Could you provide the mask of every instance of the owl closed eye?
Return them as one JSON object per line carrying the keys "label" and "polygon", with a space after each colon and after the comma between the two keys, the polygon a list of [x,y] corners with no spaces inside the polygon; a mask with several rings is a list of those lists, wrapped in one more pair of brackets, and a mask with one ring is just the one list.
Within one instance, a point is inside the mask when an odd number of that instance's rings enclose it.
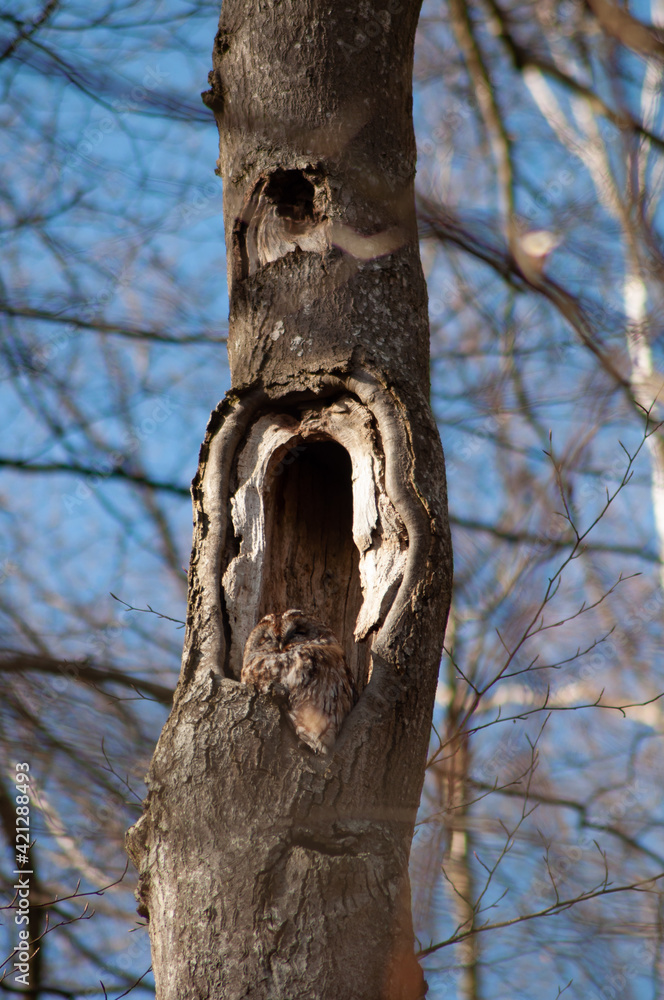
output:
{"label": "owl closed eye", "polygon": [[317,753],[328,753],[334,744],[343,720],[357,700],[356,686],[342,649],[333,632],[320,621],[307,615],[299,609],[291,609],[280,614],[270,614],[261,619],[250,634],[245,647],[241,677],[242,682],[253,686],[260,692],[278,691],[285,697],[286,711],[298,737]]}

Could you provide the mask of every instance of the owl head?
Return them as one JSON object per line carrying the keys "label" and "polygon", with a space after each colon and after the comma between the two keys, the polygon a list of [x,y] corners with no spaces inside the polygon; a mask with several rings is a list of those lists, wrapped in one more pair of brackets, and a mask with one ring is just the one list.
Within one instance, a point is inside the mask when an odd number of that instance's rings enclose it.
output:
{"label": "owl head", "polygon": [[259,653],[270,653],[281,652],[304,644],[329,645],[333,644],[338,645],[338,641],[333,632],[322,622],[299,609],[290,609],[284,612],[268,614],[259,621],[250,634],[245,649],[245,660],[248,652],[252,655]]}

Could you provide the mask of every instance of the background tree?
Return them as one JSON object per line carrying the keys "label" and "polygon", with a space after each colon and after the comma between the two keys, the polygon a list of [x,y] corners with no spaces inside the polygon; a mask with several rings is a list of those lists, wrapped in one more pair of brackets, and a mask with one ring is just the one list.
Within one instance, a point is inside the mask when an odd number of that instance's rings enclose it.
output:
{"label": "background tree", "polygon": [[[592,900],[536,920],[521,920],[602,884],[605,852],[611,890],[658,875],[662,868],[658,702],[617,713],[577,705],[646,702],[662,690],[660,558],[655,506],[657,426],[661,281],[661,71],[655,10],[635,5],[617,29],[608,4],[472,4],[424,8],[414,56],[420,233],[430,296],[432,401],[446,451],[456,575],[448,652],[441,669],[432,757],[411,866],[416,930],[423,948],[453,939],[422,959],[432,996],[532,996],[534,981],[579,997],[656,996],[661,975],[658,883]],[[2,722],[3,779],[13,810],[13,761],[29,756],[40,798],[32,808],[41,901],[106,885],[123,873],[122,831],[137,815],[149,758],[177,677],[181,637],[175,623],[130,611],[109,596],[183,620],[190,517],[188,489],[203,424],[228,384],[219,317],[226,315],[220,221],[221,185],[211,175],[217,139],[210,115],[195,97],[205,82],[218,9],[169,3],[158,6],[15,5],[3,14],[3,303],[4,531],[1,592],[4,630]],[[95,918],[61,927],[42,939],[41,996],[127,988],[149,966],[146,931],[136,931],[130,878],[90,903]],[[359,7],[354,49],[373,44],[382,6]],[[546,629],[518,645],[554,577],[561,584],[545,610]],[[631,476],[578,550],[561,495],[581,534],[593,523],[626,475]],[[51,926],[82,911],[84,900],[51,905]],[[488,919],[521,921],[490,933],[477,930]],[[9,888],[12,854],[3,857]],[[7,923],[5,955],[15,943]],[[130,687],[140,677],[159,687]]]}

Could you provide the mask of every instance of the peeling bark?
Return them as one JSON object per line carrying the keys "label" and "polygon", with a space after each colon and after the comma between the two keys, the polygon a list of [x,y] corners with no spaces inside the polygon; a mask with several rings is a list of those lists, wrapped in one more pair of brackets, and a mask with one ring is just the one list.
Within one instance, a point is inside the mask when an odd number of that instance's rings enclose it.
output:
{"label": "peeling bark", "polygon": [[[451,586],[451,562],[442,452],[428,404],[428,323],[413,204],[414,144],[410,113],[413,40],[419,5],[392,2],[370,22],[380,27],[370,45],[357,42],[361,14],[334,1],[224,0],[207,101],[219,122],[231,307],[229,343],[233,389],[212,414],[193,487],[194,527],[186,639],[180,681],[150,769],[145,814],[128,835],[128,850],[139,871],[141,910],[149,916],[158,998],[417,1000],[426,990],[413,950],[407,858],[424,774],[434,696]],[[238,683],[244,642],[260,616],[295,605],[325,621],[339,637],[362,692],[329,757],[319,758],[292,733],[275,700]]]}

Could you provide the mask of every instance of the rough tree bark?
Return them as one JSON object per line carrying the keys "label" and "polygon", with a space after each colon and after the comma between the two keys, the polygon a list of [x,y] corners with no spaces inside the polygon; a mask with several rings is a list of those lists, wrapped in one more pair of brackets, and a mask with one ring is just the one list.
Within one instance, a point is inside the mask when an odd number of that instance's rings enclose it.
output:
{"label": "rough tree bark", "polygon": [[[429,343],[426,290],[419,258],[413,196],[412,57],[419,2],[391,0],[380,11],[334,0],[224,0],[206,100],[219,124],[230,295],[229,352],[233,387],[211,416],[193,486],[194,538],[183,666],[174,704],[151,763],[144,816],[128,834],[128,850],[140,873],[140,908],[148,915],[159,1000],[223,998],[414,1000],[427,990],[413,950],[408,858],[425,765],[438,667],[450,597],[451,563],[442,450],[428,404]],[[244,641],[260,615],[299,606],[327,622],[339,636],[363,692],[329,756],[318,757],[295,736],[275,701],[238,683]]]}

